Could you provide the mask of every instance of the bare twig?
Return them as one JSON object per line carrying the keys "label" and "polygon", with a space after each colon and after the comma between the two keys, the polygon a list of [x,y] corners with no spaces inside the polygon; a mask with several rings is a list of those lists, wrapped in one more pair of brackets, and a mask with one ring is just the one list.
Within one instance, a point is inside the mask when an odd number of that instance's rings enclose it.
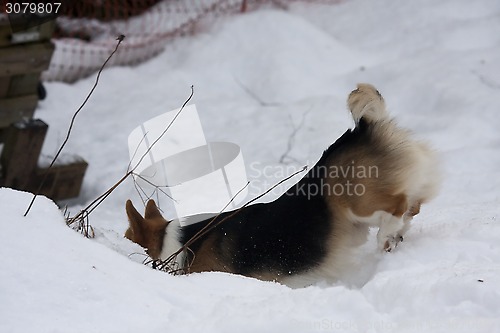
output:
{"label": "bare twig", "polygon": [[67,224],[70,225],[77,221],[81,219],[86,215],[88,216],[91,213],[118,187],[121,183],[127,179],[127,178],[131,173],[132,172],[127,172],[121,179],[105,192],[94,200],[77,214],[77,215],[69,219]]}
{"label": "bare twig", "polygon": [[[245,188],[247,188],[250,183],[251,182],[247,182],[246,185],[239,190],[226,204],[218,213],[209,224],[205,225],[195,236],[199,234],[204,234],[205,230],[206,230],[210,227],[210,223],[212,223],[216,218],[222,214],[225,210],[235,199]],[[168,261],[167,265],[169,268],[172,264],[173,263],[169,262]],[[161,268],[160,269],[164,270],[165,265],[162,264]],[[188,250],[192,252],[191,249],[187,248]],[[192,254],[194,255],[194,251]]]}
{"label": "bare twig", "polygon": [[496,82],[492,79],[485,76],[475,71],[472,71],[472,73],[478,77],[481,83],[482,83],[486,86],[492,89],[500,89],[500,83]]}
{"label": "bare twig", "polygon": [[191,92],[189,96],[180,109],[176,115],[168,125],[166,129],[162,133],[150,146],[147,150],[141,157],[138,163],[131,169],[129,163],[129,169],[121,179],[112,186],[105,192],[94,200],[83,209],[74,217],[68,220],[68,225],[72,224],[82,218],[83,216],[91,214],[118,186],[126,180],[129,176],[134,174],[135,169],[139,166],[141,162],[145,157],[150,152],[153,147],[165,134],[169,128],[170,128],[177,117],[182,111],[193,96],[195,87],[191,86]]}
{"label": "bare twig", "polygon": [[[166,185],[158,185],[153,183],[147,179],[143,176],[135,173],[133,173],[134,176],[140,179],[150,185],[156,188],[155,189],[155,190],[160,192],[167,196],[167,197],[173,201],[178,202],[164,190],[161,188],[167,188],[170,186]],[[151,198],[146,195],[146,194],[144,190],[140,187],[134,179],[134,185],[136,186],[136,190],[139,192],[138,188],[142,190],[140,191],[149,199]]]}
{"label": "bare twig", "polygon": [[[95,237],[95,233],[93,227],[89,224],[88,214],[83,214],[77,221],[70,223],[70,219],[69,214],[67,211],[63,214],[65,215],[66,224],[83,235],[84,237],[89,238],[93,238]],[[74,226],[72,225],[75,224]]]}
{"label": "bare twig", "polygon": [[191,93],[187,100],[184,102],[182,106],[168,125],[165,129],[155,141],[150,145],[146,151],[141,157],[137,163],[137,164],[131,169],[134,170],[141,164],[144,159],[155,145],[165,134],[170,128],[180,114],[183,110],[184,108],[191,99],[194,93],[194,87],[192,84],[191,89]]}
{"label": "bare twig", "polygon": [[[160,200],[159,199],[159,192],[163,193],[166,196],[173,201],[177,203],[177,201],[165,190],[162,188],[168,188],[168,185],[164,185],[162,186],[151,182],[141,175],[133,173],[134,177],[133,176],[133,181],[134,187],[142,202],[145,207],[147,202],[147,201],[156,195],[156,201],[159,205]],[[148,194],[140,185],[135,179],[138,178],[155,188],[154,189],[153,192]],[[161,210],[159,206],[157,207]]]}
{"label": "bare twig", "polygon": [[[103,64],[99,70],[97,74],[96,80],[92,88],[87,96],[83,102],[74,114],[72,118],[65,138],[62,144],[52,160],[47,170],[50,170],[54,164],[69,140],[71,133],[73,127],[77,116],[83,108],[93,93],[97,86],[99,81],[100,76],[104,68],[111,58],[117,52],[118,48],[125,37],[124,35],[120,35],[117,39],[117,44],[115,48]],[[27,209],[24,214],[24,216],[27,216],[36,199],[37,196],[43,187],[48,177],[49,173],[50,172],[46,172],[37,190],[34,194],[32,199]]]}
{"label": "bare twig", "polygon": [[293,145],[295,141],[295,138],[298,132],[303,126],[307,115],[310,111],[311,109],[308,110],[302,114],[302,117],[300,122],[296,127],[291,116],[290,114],[289,117],[293,129],[288,139],[287,143],[287,147],[285,151],[280,158],[279,163],[281,163],[286,164],[285,159],[288,159],[287,158],[296,162],[298,162],[299,161],[289,155],[292,149],[293,149]]}
{"label": "bare twig", "polygon": [[[245,203],[242,207],[230,213],[220,220],[217,220],[220,216],[225,208],[218,213],[211,221],[190,239],[180,248],[166,259],[159,265],[159,270],[165,270],[171,273],[169,268],[175,260],[179,254],[185,251],[193,251],[188,247],[206,234],[211,231],[222,223],[226,221],[242,211],[244,209],[251,204],[264,196],[283,183],[292,178],[296,175],[306,170],[308,166],[304,166],[304,167],[283,179],[277,183],[272,186],[261,194]],[[226,206],[230,204],[234,197]],[[236,196],[240,193],[238,192],[235,196]],[[243,190],[242,188],[240,192]]]}
{"label": "bare twig", "polygon": [[268,102],[263,100],[256,94],[240,81],[237,77],[233,76],[233,77],[236,82],[250,97],[256,101],[263,107],[274,107],[282,105],[280,103],[272,102]]}
{"label": "bare twig", "polygon": [[131,168],[132,160],[135,159],[135,158],[142,143],[143,142],[145,141],[148,133],[144,133],[143,136],[137,145],[132,156],[131,155],[129,163],[127,167],[127,171],[132,169]]}

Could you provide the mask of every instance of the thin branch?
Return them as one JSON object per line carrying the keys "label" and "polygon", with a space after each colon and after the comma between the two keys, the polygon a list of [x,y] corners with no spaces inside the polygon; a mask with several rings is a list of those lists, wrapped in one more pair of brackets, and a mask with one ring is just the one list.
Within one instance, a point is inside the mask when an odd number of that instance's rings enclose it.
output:
{"label": "thin branch", "polygon": [[129,165],[128,163],[127,170],[131,170],[132,160],[135,158],[142,143],[143,142],[144,142],[147,136],[148,132],[147,132],[143,134],[143,136],[137,145],[132,156],[130,158]]}
{"label": "thin branch", "polygon": [[[223,212],[235,199],[241,192],[249,186],[250,182],[247,182],[246,185],[239,190],[226,204],[218,213],[209,224],[205,225],[193,238],[200,234],[201,235],[203,235],[206,230],[210,227],[210,223],[211,223]],[[167,259],[167,263],[169,267],[171,264]],[[162,268],[166,266],[162,264],[161,268],[159,269],[164,269]],[[191,250],[186,246],[187,249]]]}
{"label": "thin branch", "polygon": [[184,103],[171,121],[165,129],[155,141],[150,145],[146,151],[141,157],[137,163],[133,168],[132,171],[133,171],[141,164],[144,159],[149,153],[155,144],[162,138],[172,125],[183,110],[184,108],[191,99],[194,93],[194,87],[192,84],[191,89],[191,93],[187,100]]}
{"label": "thin branch", "polygon": [[121,179],[105,192],[95,199],[75,216],[72,218],[68,220],[68,225],[70,225],[83,217],[85,214],[88,215],[108,197],[121,183],[127,179],[127,178],[131,173],[132,172],[127,172]]}
{"label": "thin branch", "polygon": [[287,147],[285,151],[280,158],[279,163],[281,163],[286,164],[285,159],[287,158],[292,160],[296,162],[298,162],[299,161],[290,156],[289,155],[292,149],[293,149],[293,145],[295,141],[295,138],[300,129],[302,129],[303,125],[304,125],[306,116],[310,112],[311,108],[304,113],[303,112],[302,117],[300,122],[296,127],[291,116],[290,114],[289,117],[293,129],[288,139],[287,143]]}
{"label": "thin branch", "polygon": [[500,89],[500,83],[495,82],[493,79],[488,78],[481,74],[475,71],[472,71],[472,73],[478,77],[481,83],[482,83],[486,86],[492,89],[496,89],[496,90]]}
{"label": "thin branch", "polygon": [[258,102],[261,106],[266,107],[274,107],[282,105],[280,104],[282,103],[271,102],[267,102],[263,100],[256,94],[240,81],[237,77],[233,76],[234,79],[237,84],[253,99]]}
{"label": "thin branch", "polygon": [[68,224],[69,225],[80,219],[86,214],[88,215],[94,211],[113,191],[131,175],[133,175],[135,170],[140,164],[142,160],[146,157],[156,143],[164,136],[167,131],[172,125],[187,104],[193,96],[195,87],[191,86],[191,93],[178,112],[168,125],[166,129],[162,133],[159,138],[155,140],[141,157],[139,161],[132,169],[128,170],[122,178],[101,195],[94,200],[83,209],[73,218],[69,219]]}
{"label": "thin branch", "polygon": [[73,115],[65,138],[62,144],[52,160],[37,190],[34,194],[32,199],[27,209],[24,214],[24,216],[27,216],[36,199],[37,195],[39,194],[49,175],[48,170],[50,170],[54,164],[69,140],[71,133],[73,127],[77,116],[83,108],[93,93],[97,86],[99,81],[100,76],[104,68],[109,61],[117,51],[121,43],[125,37],[124,35],[120,35],[117,39],[118,42],[115,48],[103,64],[99,70],[97,74],[96,80],[92,88],[87,96],[84,101]]}
{"label": "thin branch", "polygon": [[[148,180],[143,176],[135,173],[133,173],[134,176],[140,179],[150,185],[156,188],[154,189],[164,194],[173,201],[178,202],[164,190],[161,188],[167,188],[171,186],[165,185],[157,185]],[[134,183],[136,187],[140,188],[143,194],[149,199],[151,198],[147,196],[145,192],[137,183],[134,178]]]}
{"label": "thin branch", "polygon": [[[297,171],[278,182],[261,194],[245,203],[242,207],[230,213],[219,221],[217,220],[220,216],[225,208],[216,215],[211,221],[190,239],[180,248],[165,260],[161,262],[160,269],[164,270],[164,269],[169,267],[179,254],[185,251],[191,251],[189,246],[222,223],[226,221],[241,212],[245,208],[254,202],[266,195],[274,189],[295,176],[296,175],[306,170],[308,166],[304,166],[303,168]],[[239,194],[238,192],[235,196]],[[229,205],[231,201],[227,204]],[[240,192],[243,190],[242,188]]]}

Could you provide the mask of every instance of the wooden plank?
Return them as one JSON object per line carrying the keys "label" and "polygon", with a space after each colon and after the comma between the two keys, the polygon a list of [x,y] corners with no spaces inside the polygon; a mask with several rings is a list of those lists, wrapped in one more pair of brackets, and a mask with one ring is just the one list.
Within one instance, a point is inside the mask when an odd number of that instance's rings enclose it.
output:
{"label": "wooden plank", "polygon": [[10,45],[10,37],[12,33],[9,22],[7,18],[8,17],[4,17],[0,18],[0,47],[2,47]]}
{"label": "wooden plank", "polygon": [[2,98],[6,97],[9,89],[10,83],[10,77],[0,77],[0,98]]}
{"label": "wooden plank", "polygon": [[[26,42],[41,42],[48,41],[51,39],[55,26],[55,20],[51,20],[40,25],[21,31],[20,34],[24,33],[27,35],[33,36],[34,39]],[[12,32],[9,20],[5,18],[0,20],[0,47],[7,47],[12,45]],[[22,38],[17,37],[21,40]]]}
{"label": "wooden plank", "polygon": [[10,85],[7,93],[7,97],[14,97],[26,95],[30,95],[37,94],[37,88],[40,78],[40,73],[33,73],[29,74],[25,74],[12,76],[10,81]]}
{"label": "wooden plank", "polygon": [[76,197],[79,195],[83,181],[84,175],[89,164],[79,157],[79,160],[65,165],[55,165],[51,168],[40,168],[36,170],[36,175],[31,186],[28,190],[33,192],[38,190],[40,182],[45,178],[45,182],[39,194],[42,194],[54,200],[62,200]]}
{"label": "wooden plank", "polygon": [[18,97],[26,95],[31,95],[38,94],[38,84],[40,80],[41,73],[32,73],[30,74],[24,74],[16,75],[9,77],[0,77],[0,99],[3,99],[13,97]]}
{"label": "wooden plank", "polygon": [[15,122],[22,120],[23,118],[27,119],[31,119],[33,115],[37,105],[38,101],[38,95],[27,95],[29,96],[24,96],[4,99],[0,99],[0,128],[6,127]]}
{"label": "wooden plank", "polygon": [[48,68],[54,48],[53,44],[49,42],[44,43],[28,44],[17,45],[4,48],[0,48],[0,76],[11,76],[19,74],[39,73]]}
{"label": "wooden plank", "polygon": [[[3,149],[4,144],[3,143],[3,131],[4,130],[0,129],[0,156],[1,156]],[[0,187],[3,187],[4,185],[4,181],[2,167],[2,166],[0,162]]]}
{"label": "wooden plank", "polygon": [[46,41],[50,41],[51,38],[55,29],[55,20],[51,20],[38,26],[38,29],[40,33],[40,37],[39,41],[43,42]]}
{"label": "wooden plank", "polygon": [[28,121],[24,121],[13,124],[6,130],[4,146],[0,158],[0,163],[2,166],[2,172],[5,179],[5,186],[23,190],[29,186],[30,181],[34,174],[37,166],[38,160],[48,128],[47,124],[40,120],[32,120]]}

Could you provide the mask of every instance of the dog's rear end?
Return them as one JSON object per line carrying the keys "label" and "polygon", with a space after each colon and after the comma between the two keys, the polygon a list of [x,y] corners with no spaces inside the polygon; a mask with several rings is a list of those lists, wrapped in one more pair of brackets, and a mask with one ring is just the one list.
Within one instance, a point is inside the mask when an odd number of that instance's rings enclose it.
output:
{"label": "dog's rear end", "polygon": [[438,161],[434,152],[424,143],[413,139],[410,131],[400,128],[386,111],[384,99],[372,85],[360,84],[348,97],[348,106],[355,122],[355,128],[348,131],[324,152],[323,156],[314,167],[322,177],[322,193],[332,216],[331,221],[333,228],[327,240],[329,252],[319,265],[304,273],[289,277],[282,282],[291,286],[302,285],[320,280],[336,280],[350,264],[350,250],[366,242],[369,227],[378,227],[377,241],[380,250],[390,252],[402,241],[413,217],[419,213],[421,204],[428,202],[436,195],[440,182],[440,175]]}
{"label": "dog's rear end", "polygon": [[[221,270],[268,280],[273,280],[294,286],[307,285],[321,279],[334,280],[344,268],[349,248],[362,244],[366,239],[369,227],[378,227],[378,243],[380,249],[389,252],[396,247],[409,227],[411,219],[420,211],[420,205],[428,201],[436,194],[439,181],[439,174],[435,155],[426,145],[413,139],[409,131],[399,128],[386,112],[384,99],[372,85],[361,84],[349,95],[348,105],[356,125],[354,129],[348,131],[324,152],[322,157],[307,175],[274,202],[250,206],[238,213],[192,245],[180,265],[187,271],[202,271]],[[160,223],[160,228],[155,229],[154,243],[156,259],[165,259],[178,247],[184,244],[203,226],[207,224],[208,220],[195,225],[182,228],[176,223]],[[137,228],[138,223],[131,220],[140,220],[131,204],[127,203],[127,212],[131,221],[131,229]],[[302,189],[310,190],[314,184],[314,192],[304,193]],[[151,216],[158,222],[158,215],[155,211]]]}
{"label": "dog's rear end", "polygon": [[409,222],[420,210],[420,204],[427,202],[435,196],[440,182],[439,169],[436,156],[426,144],[413,139],[410,132],[397,126],[396,122],[387,113],[383,96],[370,84],[361,84],[349,95],[348,105],[356,125],[355,129],[346,132],[341,145],[331,145],[332,152],[328,155],[326,164],[330,166],[354,167],[355,172],[348,172],[340,176],[327,178],[331,189],[340,184],[346,187],[348,183],[357,185],[359,190],[353,195],[343,194],[339,196],[331,196],[329,202],[331,209],[346,225],[346,230],[361,230],[363,225],[379,227],[378,242],[380,248],[386,251],[393,250],[409,227]]}

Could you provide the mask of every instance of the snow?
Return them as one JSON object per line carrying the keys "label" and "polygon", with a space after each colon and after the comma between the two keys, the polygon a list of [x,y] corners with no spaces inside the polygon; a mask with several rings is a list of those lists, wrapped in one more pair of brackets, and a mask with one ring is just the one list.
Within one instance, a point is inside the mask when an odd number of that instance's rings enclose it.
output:
{"label": "snow", "polygon": [[[174,277],[142,265],[143,249],[123,238],[127,223],[123,204],[130,197],[137,205],[141,202],[131,182],[123,184],[89,217],[97,236],[90,241],[66,226],[56,204],[40,196],[28,217],[22,217],[32,195],[8,189],[0,188],[0,266],[0,332],[195,332],[326,332],[500,332],[500,223],[500,139],[498,111],[500,107],[500,3],[492,0],[394,1],[348,0],[335,5],[292,4],[288,11],[267,9],[223,19],[199,34],[172,42],[159,57],[137,67],[116,67],[105,70],[94,94],[79,116],[65,152],[80,154],[89,164],[80,198],[66,202],[73,214],[114,184],[126,171],[128,163],[127,137],[132,130],[146,120],[183,105],[194,83],[196,102],[207,141],[231,141],[241,146],[251,183],[248,191],[255,197],[288,173],[315,162],[325,148],[353,124],[345,108],[345,99],[357,82],[373,82],[385,97],[389,110],[399,122],[433,145],[442,158],[445,177],[440,196],[422,209],[402,244],[392,254],[377,253],[374,236],[352,257],[352,268],[335,284],[322,283],[302,289],[292,289],[278,284],[221,273],[205,273]],[[71,117],[94,83],[93,77],[73,84],[48,83],[48,98],[40,103],[36,115],[50,125],[43,152],[52,156],[64,138]],[[262,200],[270,201],[280,193],[276,190]],[[290,152],[286,148],[294,131]],[[283,154],[288,165],[278,163]]]}

